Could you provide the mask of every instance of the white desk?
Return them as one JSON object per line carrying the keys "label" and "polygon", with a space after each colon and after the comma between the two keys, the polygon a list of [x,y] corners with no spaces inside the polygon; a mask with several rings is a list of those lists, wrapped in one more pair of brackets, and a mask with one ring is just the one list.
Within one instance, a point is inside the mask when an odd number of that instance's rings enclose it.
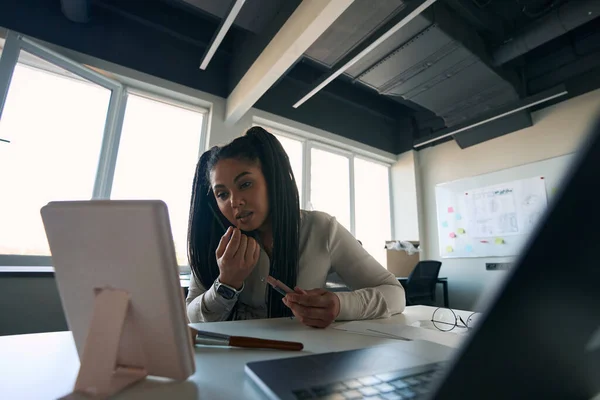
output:
{"label": "white desk", "polygon": [[[305,346],[304,352],[288,352],[209,346],[196,346],[196,373],[184,383],[173,383],[155,379],[148,380],[124,392],[116,398],[135,399],[233,399],[237,398],[252,399],[263,399],[262,394],[245,375],[244,366],[247,362],[317,353],[354,349],[389,343],[405,348],[408,342],[343,332],[330,328],[322,330],[305,327],[294,319],[279,319],[193,324],[201,329],[214,332],[303,342]],[[70,332],[48,333],[0,337],[0,399],[55,399],[70,393],[75,381],[79,365],[77,353]],[[434,307],[414,306],[406,309],[404,313],[388,319],[377,320],[371,322],[408,324],[421,320],[430,320]],[[431,362],[447,359],[454,350],[440,346],[433,350],[428,347],[427,354],[417,354],[421,358],[426,358]]]}

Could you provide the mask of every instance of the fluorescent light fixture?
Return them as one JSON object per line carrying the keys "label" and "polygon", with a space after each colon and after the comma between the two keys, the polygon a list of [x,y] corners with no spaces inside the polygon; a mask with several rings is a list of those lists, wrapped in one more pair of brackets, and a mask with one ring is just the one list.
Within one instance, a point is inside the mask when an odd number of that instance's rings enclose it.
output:
{"label": "fluorescent light fixture", "polygon": [[226,34],[230,28],[240,11],[246,0],[235,0],[230,9],[226,17],[222,22],[216,34],[213,38],[208,48],[203,57],[200,67],[200,69],[205,70],[210,62],[216,51],[222,42]]}
{"label": "fluorescent light fixture", "polygon": [[[307,94],[292,106],[297,108],[317,93],[335,79],[356,63],[362,58],[386,40],[396,32],[407,24],[436,1],[437,0],[424,0],[419,6],[414,8],[409,14],[365,48],[342,66],[330,74],[325,80],[320,83]],[[407,7],[411,7],[410,3]]]}

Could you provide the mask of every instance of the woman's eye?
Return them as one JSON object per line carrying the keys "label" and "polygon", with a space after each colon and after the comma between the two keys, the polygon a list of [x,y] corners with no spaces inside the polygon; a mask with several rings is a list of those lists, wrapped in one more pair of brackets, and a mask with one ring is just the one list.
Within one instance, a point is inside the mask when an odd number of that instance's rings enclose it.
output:
{"label": "woman's eye", "polygon": [[217,196],[218,199],[222,200],[226,199],[227,195],[227,193],[221,192],[222,193],[218,193]]}
{"label": "woman's eye", "polygon": [[240,185],[240,189],[244,189],[251,186],[251,182],[245,182]]}

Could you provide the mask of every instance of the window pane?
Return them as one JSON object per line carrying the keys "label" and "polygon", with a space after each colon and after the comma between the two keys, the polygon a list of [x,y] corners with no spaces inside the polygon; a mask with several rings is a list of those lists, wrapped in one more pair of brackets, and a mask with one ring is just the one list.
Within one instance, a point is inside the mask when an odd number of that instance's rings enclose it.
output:
{"label": "window pane", "polygon": [[390,212],[389,189],[388,167],[375,163],[355,158],[354,163],[355,185],[355,218],[356,238],[362,242],[365,249],[383,265],[386,266],[385,249],[384,251],[385,241],[391,239],[391,225]]}
{"label": "window pane", "polygon": [[314,210],[322,211],[336,217],[337,220],[349,230],[351,230],[350,217],[349,176],[349,160],[347,157],[322,150],[313,148],[311,151],[311,180],[310,201]]}
{"label": "window pane", "polygon": [[161,199],[167,204],[175,245],[179,265],[187,265],[187,227],[192,185],[197,161],[199,156],[203,114],[161,102],[134,95],[129,95],[124,120],[111,195],[111,199]]}
{"label": "window pane", "polygon": [[302,190],[303,178],[303,145],[301,141],[289,138],[283,136],[279,136],[275,135],[282,145],[288,156],[289,157],[293,173],[297,184],[300,197],[300,203],[301,209],[303,204],[303,194]]}
{"label": "window pane", "polygon": [[[40,215],[40,208],[53,200],[89,200],[92,196],[106,117],[111,91],[85,81],[63,76],[27,66],[19,63],[15,68],[0,126],[0,137],[7,139],[12,143],[0,143],[0,186],[2,194],[0,198],[0,254],[50,255],[46,237]],[[33,57],[22,51],[21,56]]]}

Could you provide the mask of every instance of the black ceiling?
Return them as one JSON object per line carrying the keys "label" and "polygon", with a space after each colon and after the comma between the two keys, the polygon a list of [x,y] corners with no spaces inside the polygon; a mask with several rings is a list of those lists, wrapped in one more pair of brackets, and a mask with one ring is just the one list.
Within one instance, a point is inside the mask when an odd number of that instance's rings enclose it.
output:
{"label": "black ceiling", "polygon": [[[335,133],[393,153],[409,150],[416,143],[493,114],[497,110],[505,110],[557,85],[564,84],[569,93],[556,102],[600,87],[600,18],[600,0],[439,0],[298,108],[291,107],[320,80],[404,17],[410,6],[423,0],[356,0],[310,48],[300,60],[256,103],[255,107]],[[0,3],[0,26],[49,42],[226,98],[246,71],[296,8],[301,0],[247,0],[206,71],[198,69],[203,54],[230,5],[228,0],[92,0],[89,22],[73,23],[62,14],[60,0],[21,0]],[[529,110],[454,135],[460,146],[466,147],[530,125]],[[86,0],[62,0],[67,3]]]}

